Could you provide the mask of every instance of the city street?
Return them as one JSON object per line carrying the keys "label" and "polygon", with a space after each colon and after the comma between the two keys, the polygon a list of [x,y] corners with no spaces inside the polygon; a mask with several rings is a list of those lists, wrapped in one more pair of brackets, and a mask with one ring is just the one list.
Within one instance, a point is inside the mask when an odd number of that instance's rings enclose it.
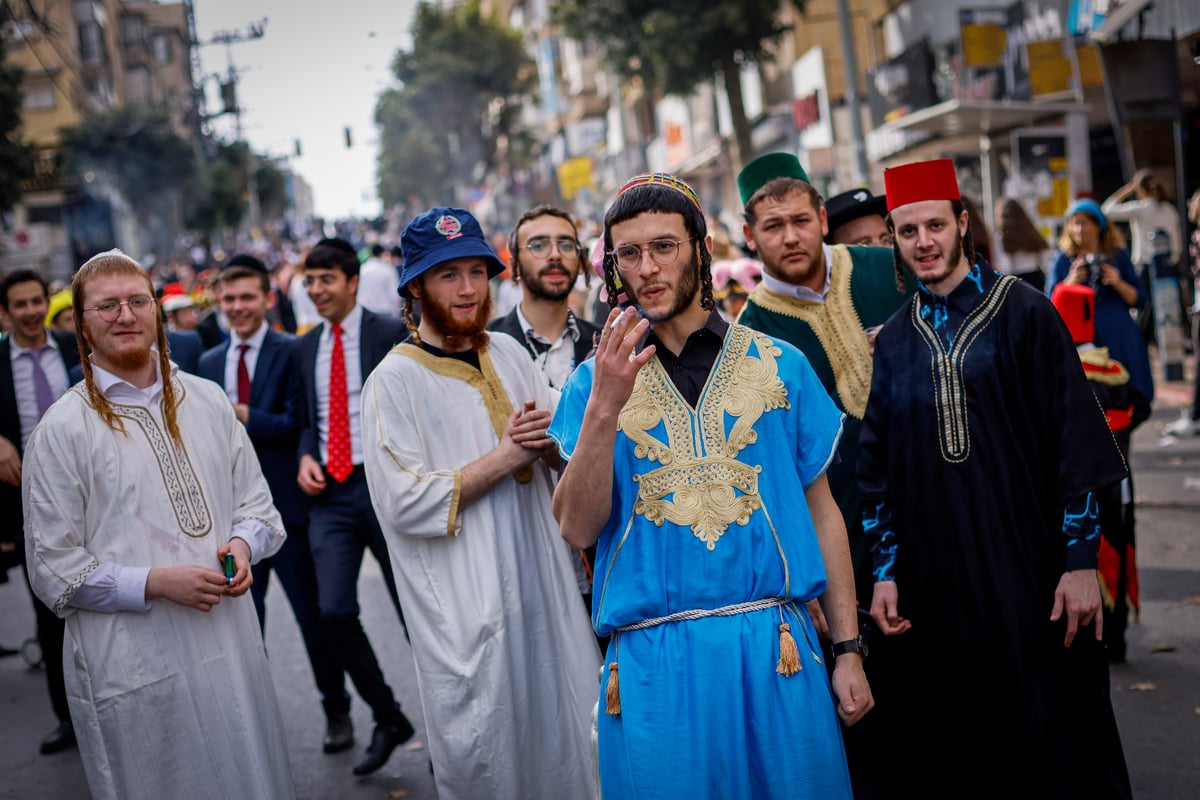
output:
{"label": "city street", "polygon": [[[1191,800],[1200,785],[1200,550],[1200,436],[1182,440],[1162,437],[1162,425],[1175,419],[1191,395],[1186,385],[1161,386],[1154,416],[1136,433],[1133,460],[1139,500],[1138,530],[1142,601],[1141,618],[1129,629],[1129,662],[1112,669],[1112,693],[1136,797],[1164,800]],[[381,772],[361,781],[350,774],[371,734],[371,720],[366,708],[356,697],[353,711],[358,743],[353,751],[331,756],[320,752],[324,721],[294,621],[282,592],[273,584],[270,593],[267,644],[285,724],[298,796],[307,800],[426,799],[435,797],[426,750],[415,742],[396,752]],[[88,794],[76,750],[50,757],[37,755],[38,742],[54,725],[41,672],[28,669],[19,655],[0,660],[0,798],[85,798]],[[425,737],[410,653],[374,562],[367,557],[360,584],[364,624],[380,656],[385,674],[417,728],[416,741]],[[0,587],[0,643],[12,648],[33,633],[33,617],[26,588],[18,571],[12,571],[9,583]]]}

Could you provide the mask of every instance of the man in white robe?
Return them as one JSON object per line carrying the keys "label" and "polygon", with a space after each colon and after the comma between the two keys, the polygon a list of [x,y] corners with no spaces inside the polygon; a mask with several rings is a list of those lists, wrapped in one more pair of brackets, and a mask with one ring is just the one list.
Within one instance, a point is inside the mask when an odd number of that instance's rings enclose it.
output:
{"label": "man in white robe", "polygon": [[364,385],[362,418],[366,474],[375,511],[388,541],[398,592],[408,620],[439,798],[583,798],[592,794],[591,714],[597,691],[599,652],[581,604],[567,546],[551,514],[552,474],[542,459],[556,459],[546,433],[552,409],[552,392],[520,343],[508,336],[484,331],[489,313],[488,279],[503,269],[474,218],[462,209],[434,208],[413,220],[402,235],[406,261],[401,287],[407,302],[421,300],[421,325],[382,361]]}
{"label": "man in white robe", "polygon": [[[136,262],[115,250],[85,262],[73,281],[77,338],[92,356],[84,362],[85,378],[50,408],[28,442],[23,472],[25,531],[31,581],[36,594],[66,622],[64,661],[68,699],[91,795],[98,800],[149,798],[291,798],[293,791],[282,726],[253,603],[243,596],[252,582],[250,564],[279,550],[284,532],[250,441],[219,386],[179,371],[168,361],[164,330],[146,273]],[[231,577],[221,567],[228,553],[233,557]]]}

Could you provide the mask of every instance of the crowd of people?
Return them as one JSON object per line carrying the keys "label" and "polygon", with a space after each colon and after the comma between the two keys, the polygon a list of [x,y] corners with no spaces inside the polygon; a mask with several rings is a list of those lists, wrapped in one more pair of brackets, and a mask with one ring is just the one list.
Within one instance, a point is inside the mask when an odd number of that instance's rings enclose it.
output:
{"label": "crowd of people", "polygon": [[[43,754],[78,747],[94,798],[294,797],[286,744],[276,691],[263,647],[266,587],[275,575],[297,621],[325,717],[324,752],[354,748],[350,685],[375,720],[354,776],[374,774],[417,729],[387,682],[371,638],[408,637],[434,779],[441,798],[959,796],[962,772],[989,776],[974,796],[1128,797],[1131,789],[1108,692],[1108,662],[1124,660],[1124,622],[1137,601],[1129,433],[1147,417],[1154,391],[1145,339],[1130,311],[1146,305],[1146,286],[1113,223],[1140,213],[1121,199],[1075,201],[1055,251],[1015,199],[995,205],[994,234],[970,214],[949,159],[887,169],[883,195],[862,187],[824,199],[793,154],[768,153],[738,173],[744,225],[731,235],[678,177],[658,172],[629,179],[594,228],[552,205],[530,208],[505,235],[489,237],[469,210],[439,205],[413,217],[394,244],[322,237],[293,260],[267,250],[238,253],[201,273],[182,261],[147,267],[119,250],[96,254],[61,288],[26,270],[0,279],[0,499],[18,532],[0,554],[26,568],[57,728],[40,745]],[[365,552],[379,562],[399,626],[367,635],[355,587]],[[928,719],[949,698],[953,722]]]}

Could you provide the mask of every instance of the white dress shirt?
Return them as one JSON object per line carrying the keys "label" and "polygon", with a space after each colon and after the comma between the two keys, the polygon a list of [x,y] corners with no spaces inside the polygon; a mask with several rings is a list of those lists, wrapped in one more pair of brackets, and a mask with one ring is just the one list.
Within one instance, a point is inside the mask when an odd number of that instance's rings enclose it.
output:
{"label": "white dress shirt", "polygon": [[22,451],[39,419],[33,375],[33,364],[23,355],[30,352],[39,362],[46,376],[54,398],[59,398],[70,387],[67,371],[56,339],[47,332],[45,344],[36,351],[22,347],[10,336],[10,352],[15,396],[18,409]]}
{"label": "white dress shirt", "polygon": [[823,244],[822,248],[825,265],[825,278],[823,286],[819,293],[807,287],[789,283],[772,277],[764,269],[760,278],[768,290],[780,295],[813,302],[824,303],[829,290],[832,266],[832,251],[828,245]]}
{"label": "white dress shirt", "polygon": [[245,340],[240,339],[236,333],[231,330],[231,336],[226,358],[224,377],[224,385],[227,395],[233,403],[238,403],[238,385],[237,381],[238,365],[241,353],[240,346],[244,344],[249,346],[245,353],[245,363],[251,382],[253,381],[258,357],[261,351],[269,326],[264,321],[256,332],[249,338]]}
{"label": "white dress shirt", "polygon": [[530,347],[538,352],[534,357],[535,364],[553,389],[562,389],[575,366],[575,344],[580,334],[573,313],[568,311],[567,325],[557,341],[551,342],[539,335],[524,316],[518,303],[516,310],[518,323]]}
{"label": "white dress shirt", "polygon": [[[113,562],[102,562],[88,577],[69,602],[70,606],[92,611],[109,613],[121,611],[148,611],[152,604],[144,597],[150,567],[128,566]],[[144,406],[153,413],[159,406],[163,388],[162,378],[158,371],[158,350],[151,349],[151,362],[155,371],[155,382],[144,389],[134,386],[92,362],[92,375],[98,389],[113,403]],[[261,554],[269,548],[272,534],[266,526],[256,520],[246,520],[233,525],[229,539],[241,538],[248,544],[251,554],[251,563],[257,562]]]}
{"label": "white dress shirt", "polygon": [[[352,463],[356,466],[363,464],[363,452],[361,436],[361,392],[363,380],[360,355],[361,347],[362,307],[356,303],[353,309],[341,322],[347,392],[352,459]],[[328,464],[329,398],[333,341],[332,325],[325,321],[321,332],[317,351],[314,376],[316,387],[318,442],[322,465]]]}

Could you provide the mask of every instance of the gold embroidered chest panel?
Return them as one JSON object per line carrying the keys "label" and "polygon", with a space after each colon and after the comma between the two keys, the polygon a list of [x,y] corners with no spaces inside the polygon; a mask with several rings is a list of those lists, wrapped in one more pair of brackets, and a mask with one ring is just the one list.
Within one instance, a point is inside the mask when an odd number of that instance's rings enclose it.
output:
{"label": "gold embroidered chest panel", "polygon": [[809,327],[817,338],[833,372],[837,398],[847,413],[860,420],[864,417],[871,386],[872,359],[869,341],[853,301],[851,286],[853,261],[845,246],[835,246],[831,248],[833,259],[828,292],[823,303],[777,294],[760,284],[751,296],[753,302],[767,311],[801,321]]}
{"label": "gold embroidered chest panel", "polygon": [[779,377],[776,359],[783,351],[767,337],[741,325],[732,325],[695,410],[679,394],[657,358],[652,358],[637,374],[634,389],[618,420],[618,428],[634,445],[634,456],[660,465],[634,477],[639,489],[633,512],[660,527],[665,520],[689,528],[711,551],[731,524],[747,525],[751,515],[761,507],[757,478],[763,467],[744,463],[736,458],[743,449],[757,441],[755,425],[764,414],[774,409],[790,407],[787,389]]}

